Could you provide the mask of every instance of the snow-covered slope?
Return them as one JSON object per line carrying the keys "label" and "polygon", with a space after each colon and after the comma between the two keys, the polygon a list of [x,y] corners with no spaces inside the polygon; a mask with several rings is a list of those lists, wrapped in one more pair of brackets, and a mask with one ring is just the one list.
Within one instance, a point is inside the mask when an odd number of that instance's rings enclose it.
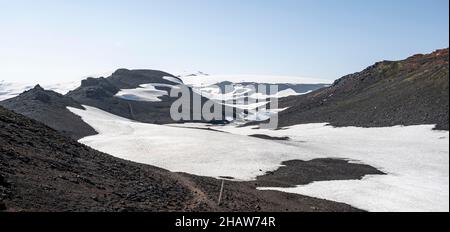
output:
{"label": "snow-covered slope", "polygon": [[265,90],[258,90],[255,84],[238,84],[228,83],[229,90],[225,90],[223,84],[198,87],[192,87],[195,92],[207,98],[221,103],[227,106],[237,108],[248,112],[238,114],[238,120],[251,121],[263,121],[268,119],[273,115],[285,109],[274,109],[270,109],[269,104],[271,100],[294,95],[301,95],[306,93],[298,93],[291,89],[287,89],[273,93],[269,93],[270,87],[267,85]]}
{"label": "snow-covered slope", "polygon": [[[129,89],[122,89],[114,96],[126,100],[145,102],[161,102],[163,96],[169,96],[169,91],[173,88],[179,88],[179,85],[185,85],[192,89],[197,94],[208,99],[215,101],[228,107],[240,109],[251,112],[237,113],[237,121],[263,121],[268,119],[274,114],[285,109],[264,109],[264,107],[270,103],[270,100],[290,96],[295,96],[308,93],[323,86],[319,84],[305,85],[301,84],[297,85],[293,84],[280,84],[276,92],[271,93],[269,84],[265,84],[264,90],[258,89],[261,84],[255,83],[239,83],[223,82],[212,85],[187,85],[178,79],[173,77],[163,77],[164,80],[172,83],[170,84],[152,83],[140,84],[137,88]],[[199,74],[186,75],[186,78],[204,76],[209,76],[200,72]],[[298,91],[293,90],[295,87]]]}
{"label": "snow-covered slope", "polygon": [[186,84],[194,86],[206,86],[222,82],[227,81],[234,83],[246,83],[250,82],[259,83],[280,84],[280,83],[303,84],[319,84],[317,83],[326,84],[331,84],[333,80],[328,80],[313,78],[309,78],[293,76],[282,76],[260,75],[211,75],[200,72],[195,74],[183,74],[178,77]]}
{"label": "snow-covered slope", "polygon": [[[6,82],[2,80],[1,82],[0,80],[0,101],[1,101],[15,97],[24,92],[33,88],[39,83],[22,83],[18,82],[16,83],[10,82]],[[51,90],[57,92],[61,94],[65,94],[71,90],[75,89],[79,86],[81,81],[73,81],[71,82],[59,83],[49,84],[45,84],[41,85],[44,89],[49,90]]]}
{"label": "snow-covered slope", "polygon": [[[83,138],[80,142],[99,150],[120,158],[153,165],[171,170],[212,177],[229,176],[242,180],[250,180],[269,171],[277,169],[282,161],[298,159],[303,160],[310,160],[318,158],[340,158],[370,165],[388,174],[386,175],[367,176],[364,180],[319,182],[295,188],[275,188],[275,190],[297,193],[347,203],[359,208],[371,211],[449,211],[449,133],[445,131],[432,131],[433,125],[379,128],[335,128],[321,124],[308,124],[289,127],[284,130],[257,130],[248,127],[238,128],[232,126],[212,127],[227,133],[189,128],[185,128],[193,125],[157,125],[138,123],[87,106],[85,110],[69,108],[98,131],[98,135]],[[247,136],[254,133],[280,137],[289,136],[291,141],[273,141],[254,138]]]}
{"label": "snow-covered slope", "polygon": [[174,85],[164,84],[152,83],[150,84],[143,84],[138,87],[139,88],[131,89],[123,89],[118,92],[115,96],[123,99],[135,101],[154,102],[159,102],[163,101],[159,98],[167,95],[168,97],[169,93],[167,90],[163,90],[157,89],[158,87],[169,88],[178,88],[178,87]]}
{"label": "snow-covered slope", "polygon": [[[330,81],[311,78],[307,78],[283,76],[253,75],[210,75],[202,72],[192,74],[183,74],[178,77],[183,80],[184,84],[191,86],[195,92],[210,99],[223,103],[227,106],[237,108],[243,110],[251,110],[251,112],[238,114],[238,121],[263,121],[268,119],[274,114],[284,110],[286,108],[268,109],[263,109],[270,101],[275,99],[306,94],[318,89],[329,86]],[[269,91],[272,86],[276,86],[278,91],[272,92]],[[258,113],[254,110],[258,108]]]}
{"label": "snow-covered slope", "polygon": [[310,92],[299,93],[290,88],[272,93],[269,92],[270,89],[268,85],[265,90],[258,91],[258,90],[254,85],[236,84],[229,84],[230,88],[229,91],[222,91],[222,88],[220,86],[214,85],[202,87],[193,87],[194,91],[210,99],[224,101],[237,101],[246,99],[259,100],[265,100],[269,98],[280,98],[290,96],[295,96],[305,94]]}
{"label": "snow-covered slope", "polygon": [[118,92],[115,96],[123,99],[135,101],[154,102],[159,102],[163,101],[160,98],[164,96],[169,96],[169,90],[173,88],[179,88],[178,84],[179,86],[184,84],[178,79],[170,76],[166,76],[161,79],[171,82],[171,84],[161,83],[152,83],[142,84],[137,87],[139,88],[131,89],[123,89]]}
{"label": "snow-covered slope", "polygon": [[[84,121],[93,126],[99,134],[95,136],[85,137],[80,142],[120,158],[153,165],[174,171],[185,172],[205,176],[217,177],[224,176],[231,176],[241,180],[250,180],[268,171],[277,169],[283,160],[295,158],[296,148],[269,141],[262,144],[260,139],[244,136],[197,129],[181,128],[169,125],[160,125],[140,123],[116,116],[92,107],[86,106],[86,111],[73,108],[68,109],[81,117]],[[263,149],[262,145],[268,146]]]}

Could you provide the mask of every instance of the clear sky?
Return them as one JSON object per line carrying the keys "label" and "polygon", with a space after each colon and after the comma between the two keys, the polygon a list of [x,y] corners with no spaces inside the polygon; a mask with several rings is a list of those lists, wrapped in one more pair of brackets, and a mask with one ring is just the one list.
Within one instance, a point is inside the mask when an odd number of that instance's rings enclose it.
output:
{"label": "clear sky", "polygon": [[103,1],[87,0],[24,1],[18,0],[0,0],[0,80],[29,82],[33,80],[57,82],[76,79],[87,75],[104,73],[120,68],[138,68],[159,69],[173,73],[201,71],[216,74],[254,74],[299,76],[326,79],[336,79],[346,74],[356,72],[380,60],[401,59],[416,53],[426,53],[449,46],[449,0],[144,0]]}

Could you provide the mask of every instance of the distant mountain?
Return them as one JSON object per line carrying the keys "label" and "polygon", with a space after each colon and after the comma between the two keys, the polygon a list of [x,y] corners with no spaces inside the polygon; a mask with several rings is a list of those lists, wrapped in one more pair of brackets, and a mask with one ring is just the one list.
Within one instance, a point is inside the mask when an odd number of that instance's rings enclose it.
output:
{"label": "distant mountain", "polygon": [[[170,91],[178,85],[183,84],[182,80],[168,73],[154,70],[135,70],[119,69],[110,76],[106,78],[90,78],[83,80],[80,87],[70,92],[66,95],[81,104],[95,107],[116,115],[141,122],[159,124],[174,123],[170,115],[170,109],[173,102],[179,98],[170,98]],[[207,99],[201,98],[204,103]]]}
{"label": "distant mountain", "polygon": [[287,76],[265,75],[218,75],[206,74],[202,72],[200,72],[193,74],[185,74],[178,76],[183,82],[185,84],[190,86],[199,87],[209,86],[223,82],[228,82],[237,84],[241,83],[280,84],[290,84],[294,85],[298,84],[302,85],[309,84],[329,84],[333,81],[314,78],[309,78],[294,76]]}
{"label": "distant mountain", "polygon": [[[269,103],[273,100],[291,96],[298,96],[329,86],[325,84],[286,84],[284,83],[274,84],[250,82],[234,83],[226,81],[225,81],[211,85],[193,86],[193,91],[206,97],[206,98],[218,101],[228,106],[238,108],[242,110],[248,110],[243,113],[237,115],[237,121],[262,121],[266,120],[281,110],[283,108],[270,109]],[[276,92],[270,92],[272,87],[278,88]],[[258,108],[262,106],[266,106],[266,109]]]}
{"label": "distant mountain", "polygon": [[301,96],[288,97],[280,101],[281,107],[290,107],[279,114],[280,127],[298,124],[328,122],[335,126],[349,126],[372,127],[403,125],[432,124],[437,124],[436,129],[449,130],[449,48],[446,49],[438,50],[430,54],[413,56],[401,61],[385,61],[377,63],[360,72],[348,75],[334,82],[332,86]]}
{"label": "distant mountain", "polygon": [[204,76],[208,76],[210,75],[201,71],[197,71],[196,73],[185,73],[177,76],[178,78],[187,77],[197,77]]}
{"label": "distant mountain", "polygon": [[41,122],[56,130],[57,130],[66,135],[76,139],[79,139],[83,137],[96,134],[95,130],[87,124],[79,117],[75,115],[66,108],[67,106],[84,109],[80,104],[69,97],[60,94],[50,90],[44,90],[41,86],[37,85],[32,89],[24,92],[16,97],[0,102],[0,106],[2,106]]}
{"label": "distant mountain", "polygon": [[198,88],[201,89],[207,89],[213,86],[218,87],[222,93],[228,93],[225,88],[225,86],[231,86],[233,91],[236,89],[241,87],[254,89],[257,90],[259,85],[266,86],[268,92],[270,90],[270,86],[276,86],[278,91],[278,92],[274,94],[280,97],[285,97],[305,94],[322,88],[329,87],[329,84],[298,84],[284,83],[272,84],[261,82],[243,82],[235,83],[227,81],[222,82],[218,83],[209,86]]}
{"label": "distant mountain", "polygon": [[[285,76],[251,75],[212,75],[199,71],[200,72],[189,74],[184,74],[177,76],[182,80],[184,84],[190,86],[195,93],[200,94],[206,98],[214,100],[223,104],[227,107],[231,107],[245,112],[238,113],[233,115],[235,123],[245,123],[251,121],[263,121],[268,119],[274,114],[278,113],[283,108],[271,109],[269,105],[270,101],[284,97],[301,95],[329,86],[328,81],[310,78],[293,77]],[[275,93],[269,93],[270,86],[276,86],[279,90]],[[258,89],[263,85],[267,91]]]}
{"label": "distant mountain", "polygon": [[[24,92],[31,89],[39,83],[17,83],[7,82],[1,79],[0,84],[0,101],[1,101],[15,97]],[[73,81],[71,82],[60,83],[48,84],[42,85],[44,89],[51,90],[61,94],[65,94],[71,90],[75,89],[76,88],[80,85],[80,81]]]}

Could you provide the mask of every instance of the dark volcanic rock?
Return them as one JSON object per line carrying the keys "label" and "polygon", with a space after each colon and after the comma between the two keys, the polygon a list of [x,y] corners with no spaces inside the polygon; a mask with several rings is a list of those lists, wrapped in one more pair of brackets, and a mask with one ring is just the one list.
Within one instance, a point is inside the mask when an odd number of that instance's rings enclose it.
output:
{"label": "dark volcanic rock", "polygon": [[[0,201],[7,205],[7,211],[117,211],[122,208],[127,208],[132,211],[156,211],[183,210],[185,206],[184,202],[188,202],[192,196],[188,189],[182,185],[177,185],[175,180],[168,175],[166,171],[117,159],[89,148],[59,134],[50,128],[17,114],[7,111],[0,107],[0,176],[8,182],[6,194],[0,196]],[[0,188],[6,188],[4,183]],[[168,206],[167,202],[174,202]]]}
{"label": "dark volcanic rock", "polygon": [[7,209],[6,204],[2,202],[0,202],[0,211],[3,211]]}
{"label": "dark volcanic rock", "polygon": [[9,184],[5,178],[5,176],[4,178],[1,174],[0,177],[0,186],[7,187],[9,186]]}
{"label": "dark volcanic rock", "polygon": [[347,160],[331,159],[314,159],[316,160],[306,161],[297,160],[287,161],[282,163],[283,166],[274,172],[270,172],[263,176],[258,177],[256,182],[254,183],[260,187],[294,187],[300,185],[305,185],[317,181],[344,180],[352,180],[361,179],[367,175],[383,175],[386,174],[370,166],[361,164],[351,163]]}
{"label": "dark volcanic rock", "polygon": [[6,108],[41,122],[62,133],[75,139],[78,139],[87,136],[96,134],[95,130],[87,124],[78,116],[70,112],[67,108],[68,106],[76,108],[83,109],[81,105],[72,99],[62,95],[53,91],[44,90],[41,86],[37,85],[36,87],[19,95],[19,96],[0,102],[0,105]]}
{"label": "dark volcanic rock", "polygon": [[119,88],[115,86],[106,79],[102,77],[100,78],[88,78],[84,80],[82,80],[81,85],[78,89],[83,89],[84,93],[87,98],[101,99],[111,97],[115,95],[120,89]]}
{"label": "dark volcanic rock", "polygon": [[114,72],[111,76],[107,78],[113,85],[121,89],[133,88],[137,88],[141,84],[153,83],[170,84],[174,84],[173,82],[163,79],[163,77],[171,77],[176,79],[180,82],[183,82],[178,78],[170,74],[162,71],[154,70],[137,70],[119,69]]}
{"label": "dark volcanic rock", "polygon": [[275,137],[262,134],[254,134],[252,135],[248,135],[251,137],[260,138],[262,139],[273,140],[286,141],[290,139],[289,137]]}
{"label": "dark volcanic rock", "polygon": [[401,61],[386,61],[380,62],[360,72],[346,76],[336,81],[331,87],[319,90],[306,95],[290,97],[280,100],[280,107],[291,107],[279,114],[280,127],[308,123],[319,123],[328,122],[335,126],[381,127],[386,126],[403,125],[436,124],[436,129],[449,130],[449,49],[443,49],[427,55],[416,55]]}

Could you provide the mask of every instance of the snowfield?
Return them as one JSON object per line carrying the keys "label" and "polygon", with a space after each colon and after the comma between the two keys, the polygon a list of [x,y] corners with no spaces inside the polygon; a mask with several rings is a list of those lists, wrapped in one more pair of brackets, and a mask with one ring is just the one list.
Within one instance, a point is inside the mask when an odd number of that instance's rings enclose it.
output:
{"label": "snowfield", "polygon": [[257,90],[255,86],[240,84],[231,84],[225,93],[219,86],[213,85],[203,86],[199,87],[193,86],[192,88],[194,92],[209,99],[220,103],[226,106],[243,110],[249,110],[248,114],[240,113],[237,120],[250,121],[264,121],[269,119],[273,115],[287,109],[288,108],[278,109],[269,109],[270,100],[291,96],[297,96],[313,92],[309,91],[302,93],[298,93],[294,90],[290,88],[273,93],[269,93],[270,87],[266,85],[266,89]]}
{"label": "snowfield", "polygon": [[[230,176],[240,180],[251,180],[269,170],[276,170],[282,161],[296,157],[296,148],[273,142],[266,142],[259,139],[246,136],[198,129],[140,123],[116,116],[92,107],[85,106],[86,111],[69,107],[70,111],[82,117],[84,121],[93,127],[100,134],[83,138],[80,142],[101,151],[123,159],[153,165],[177,172],[185,172],[198,175],[215,177]],[[264,144],[268,148],[263,148]]]}
{"label": "snowfield", "polygon": [[[215,126],[211,128],[224,132],[203,130],[195,127],[208,128],[203,124],[165,125],[156,125],[133,122],[91,107],[86,106],[86,110],[68,108],[97,130],[100,134],[81,139],[80,142],[99,150],[120,158],[161,167],[172,171],[183,172],[210,177],[230,176],[240,180],[251,180],[267,171],[276,170],[282,161],[298,159],[305,160],[320,158],[340,158],[373,166],[388,174],[366,176],[363,180],[323,181],[293,188],[264,188],[260,190],[276,190],[294,193],[346,203],[358,208],[370,211],[449,211],[449,133],[445,131],[433,131],[431,125],[379,128],[334,128],[325,124],[310,124],[293,126],[282,130],[257,130],[249,127],[239,128],[232,126]],[[274,141],[255,138],[247,136],[252,134],[265,134],[278,137],[289,136],[291,141]]]}
{"label": "snowfield", "polygon": [[[343,158],[372,166],[388,174],[389,175],[368,175],[363,180],[323,181],[293,188],[261,188],[261,190],[275,190],[305,195],[340,202],[344,202],[359,208],[372,211],[449,211],[449,133],[445,131],[432,131],[433,125],[412,126],[404,127],[400,126],[384,128],[358,128],[354,127],[340,128],[335,128],[321,124],[296,125],[285,130],[262,130],[264,134],[279,137],[287,136],[291,138],[290,145],[306,148],[310,152],[317,154],[319,158]],[[228,127],[224,131],[244,135],[255,134],[254,130],[247,128],[236,128]]]}
{"label": "snowfield", "polygon": [[[235,101],[233,100],[239,101],[239,100],[243,101],[246,99],[252,99],[254,102],[268,99],[269,98],[281,98],[290,96],[294,96],[303,95],[311,92],[311,91],[303,93],[297,93],[292,89],[288,89],[282,90],[272,94],[272,95],[268,94],[264,94],[255,89],[254,90],[251,86],[247,86],[239,84],[233,84],[230,86],[232,89],[232,91],[227,93],[223,93],[220,87],[212,85],[205,87],[193,87],[193,90],[197,93],[210,99],[214,100],[230,102]],[[269,86],[267,86],[267,93],[269,93]]]}

